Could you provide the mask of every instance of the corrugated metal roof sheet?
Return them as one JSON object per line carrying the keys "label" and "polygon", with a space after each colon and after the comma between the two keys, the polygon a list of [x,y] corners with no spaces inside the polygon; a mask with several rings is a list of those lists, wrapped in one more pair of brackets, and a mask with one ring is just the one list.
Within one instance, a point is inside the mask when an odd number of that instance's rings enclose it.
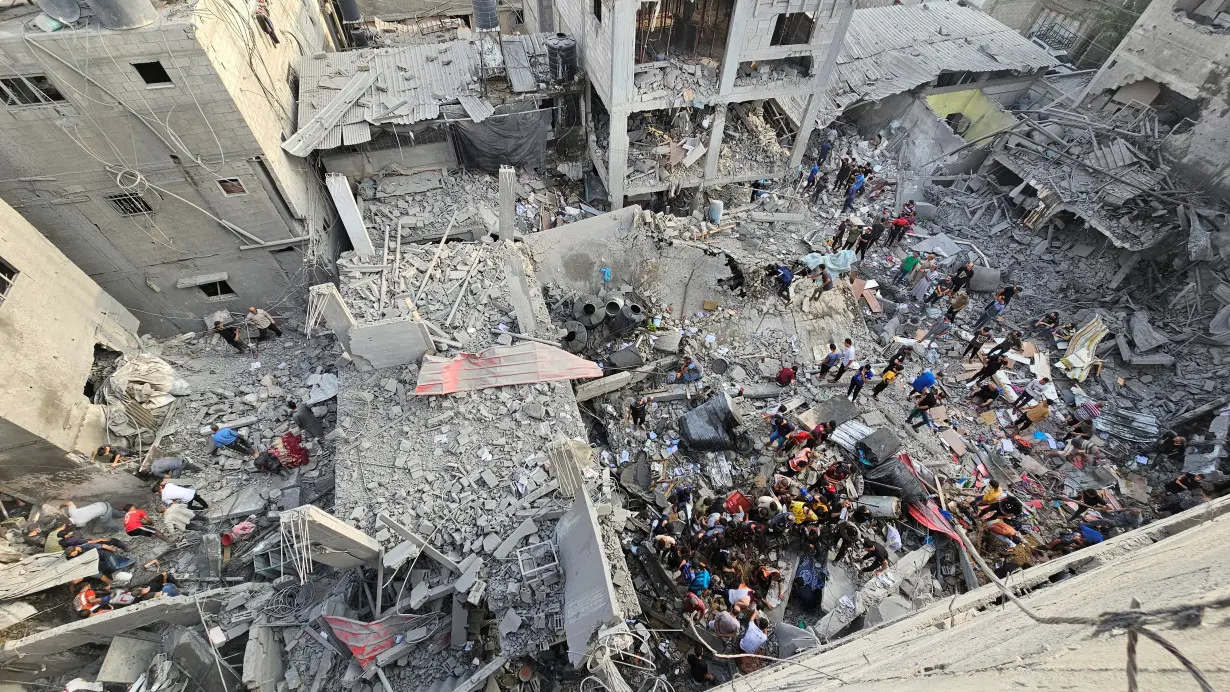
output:
{"label": "corrugated metal roof sheet", "polygon": [[[943,71],[989,72],[1012,69],[1026,72],[1056,65],[1057,61],[1046,51],[1003,24],[975,9],[948,2],[936,2],[923,5],[899,5],[855,10],[818,116],[821,125],[832,121],[845,107],[860,101],[876,101],[930,82]],[[797,123],[806,107],[806,96],[777,100]]]}
{"label": "corrugated metal roof sheet", "polygon": [[[299,123],[322,123],[314,120],[358,73],[367,71],[375,75],[375,81],[335,123],[332,117],[324,118],[328,130],[313,133],[314,149],[325,149],[371,141],[371,126],[389,123],[404,125],[439,118],[441,105],[458,102],[463,96],[470,102],[465,111],[478,122],[494,113],[494,106],[481,96],[479,77],[482,67],[478,43],[471,41],[459,40],[440,43],[402,44],[390,47],[321,54],[301,58],[298,65],[300,78]],[[534,73],[534,59],[541,59],[545,51],[539,34],[503,37],[506,76],[513,91],[519,93],[536,91],[538,82]],[[500,51],[492,44],[487,46],[489,69],[493,59],[500,60]]]}

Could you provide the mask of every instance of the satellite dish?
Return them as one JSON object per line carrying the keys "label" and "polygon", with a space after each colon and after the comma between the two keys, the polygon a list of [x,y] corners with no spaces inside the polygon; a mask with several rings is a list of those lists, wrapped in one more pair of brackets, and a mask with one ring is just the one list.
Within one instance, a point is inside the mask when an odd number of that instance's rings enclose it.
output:
{"label": "satellite dish", "polygon": [[78,0],[35,0],[40,9],[49,16],[57,20],[66,24],[70,24],[75,22],[81,17],[81,9]]}

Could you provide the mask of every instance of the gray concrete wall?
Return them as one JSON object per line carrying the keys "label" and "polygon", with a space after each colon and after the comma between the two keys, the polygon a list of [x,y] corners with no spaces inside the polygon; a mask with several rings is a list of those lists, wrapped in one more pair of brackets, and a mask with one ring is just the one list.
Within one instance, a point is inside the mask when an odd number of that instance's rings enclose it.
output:
{"label": "gray concrete wall", "polygon": [[609,564],[604,554],[603,543],[595,509],[586,492],[581,492],[575,498],[569,511],[560,518],[555,533],[559,548],[559,560],[564,572],[564,625],[568,645],[570,662],[575,666],[580,664],[589,648],[591,638],[600,628],[622,622],[622,613],[612,584]]}
{"label": "gray concrete wall", "polygon": [[[292,129],[287,67],[292,56],[327,48],[319,12],[290,4],[273,4],[270,9],[281,40],[277,47],[249,21],[241,32],[219,10],[194,14],[182,7],[170,10],[152,26],[120,32],[94,28],[39,34],[26,42],[18,17],[0,25],[0,50],[8,61],[0,73],[46,76],[66,99],[52,105],[0,108],[0,194],[120,302],[140,314],[145,330],[163,336],[199,328],[201,316],[226,306],[239,312],[252,304],[272,305],[282,298],[301,267],[304,244],[274,256],[280,248],[239,250],[255,242],[237,237],[200,210],[235,224],[264,241],[281,241],[312,231],[325,236],[330,212],[310,167],[281,153],[280,138]],[[201,209],[139,183],[135,186],[153,212],[125,217],[106,198],[125,193],[108,164],[134,168],[145,180],[187,200]],[[236,297],[228,301],[210,301],[199,288],[176,289],[176,279],[225,271]],[[148,86],[132,64],[158,61],[166,71],[172,83]],[[237,178],[246,192],[228,197],[216,181]],[[96,83],[89,82],[67,65],[85,71]],[[235,10],[247,17],[247,6]]]}
{"label": "gray concrete wall", "polygon": [[[818,652],[804,653],[791,659],[824,672],[825,676],[791,665],[776,665],[740,679],[740,685],[713,688],[718,691],[783,689],[790,685],[809,690],[877,690],[981,692],[987,690],[1108,690],[1125,688],[1125,636],[1122,630],[1095,637],[1088,626],[1037,624],[1013,605],[996,605],[997,588],[990,584],[953,599],[944,599],[904,619],[854,635]],[[1129,610],[1133,597],[1147,611],[1223,598],[1230,593],[1230,553],[1215,548],[1230,540],[1230,498],[1224,498],[1013,576],[1010,583],[1034,585],[1022,601],[1040,615],[1096,617],[1105,612]],[[1186,630],[1166,625],[1152,626],[1202,669],[1215,690],[1230,686],[1230,673],[1222,663],[1226,646],[1223,612],[1205,611],[1202,624]],[[1140,690],[1197,689],[1196,683],[1176,659],[1142,636],[1138,648]],[[1050,585],[1048,575],[1063,574],[1067,567],[1080,573]]]}
{"label": "gray concrete wall", "polygon": [[443,167],[453,168],[459,165],[451,142],[437,142],[415,146],[405,146],[398,148],[345,153],[324,153],[320,158],[327,172],[342,174],[353,180],[363,177],[372,176],[392,163],[407,169]]}
{"label": "gray concrete wall", "polygon": [[848,114],[859,127],[860,133],[868,137],[881,130],[888,132],[887,126],[890,121],[897,120],[908,133],[903,149],[902,165],[915,174],[937,174],[942,163],[944,172],[954,173],[975,170],[985,159],[989,150],[978,146],[963,150],[954,161],[937,162],[936,159],[967,144],[962,138],[954,134],[945,121],[929,108],[922,97],[909,93],[895,95],[856,110]]}
{"label": "gray concrete wall", "polygon": [[19,272],[0,303],[0,423],[0,478],[65,467],[64,452],[89,450],[104,440],[102,409],[89,403],[83,392],[93,364],[95,343],[120,351],[137,349],[138,320],[83,272],[12,208],[0,201],[0,257]]}
{"label": "gray concrete wall", "polygon": [[1159,0],[1151,3],[1090,83],[1085,95],[1096,96],[1145,79],[1151,79],[1188,98],[1203,102],[1199,120],[1189,134],[1167,148],[1168,159],[1174,161],[1178,173],[1194,183],[1223,195],[1230,194],[1230,96],[1225,88],[1230,72],[1230,40],[1223,34],[1216,34],[1203,27],[1186,24],[1178,19],[1172,4]]}

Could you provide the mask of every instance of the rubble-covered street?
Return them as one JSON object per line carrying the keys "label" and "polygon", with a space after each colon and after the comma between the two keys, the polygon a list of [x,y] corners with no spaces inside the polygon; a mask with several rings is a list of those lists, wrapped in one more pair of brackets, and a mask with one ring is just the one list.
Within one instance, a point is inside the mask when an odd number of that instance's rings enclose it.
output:
{"label": "rubble-covered street", "polygon": [[[64,465],[13,464],[0,483],[0,688],[150,692],[505,692],[760,689],[758,670],[810,671],[795,654],[831,650],[933,607],[954,609],[937,631],[1011,605],[968,595],[982,587],[1041,592],[1107,562],[1070,556],[1141,550],[1198,522],[1183,512],[1224,513],[1230,397],[1230,205],[1177,162],[1191,110],[1089,92],[1096,79],[965,5],[934,12],[953,25],[911,48],[828,46],[810,11],[773,13],[734,2],[668,4],[638,9],[626,84],[591,89],[568,36],[475,25],[457,18],[365,21],[370,47],[304,56],[307,104],[285,151],[319,164],[319,185],[337,210],[327,262],[313,256],[282,300],[248,308],[221,274],[195,274],[177,287],[207,296],[199,328],[177,335],[112,335],[64,335],[87,377],[70,443],[52,444],[3,417],[6,460],[51,449]],[[1132,631],[1127,595],[1105,631]],[[859,33],[899,11],[894,5],[862,17]],[[242,249],[277,253],[307,236]],[[430,54],[432,73],[396,61]],[[462,121],[474,140],[458,145],[450,128]],[[761,37],[741,37],[734,20],[757,24]],[[637,107],[601,103],[621,88]],[[829,23],[844,34],[855,8]]]}

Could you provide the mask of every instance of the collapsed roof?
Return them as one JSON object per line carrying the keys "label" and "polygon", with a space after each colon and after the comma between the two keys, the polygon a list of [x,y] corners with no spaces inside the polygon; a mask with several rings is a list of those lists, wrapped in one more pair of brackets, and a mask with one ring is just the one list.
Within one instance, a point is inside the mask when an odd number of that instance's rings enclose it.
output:
{"label": "collapsed roof", "polygon": [[[948,2],[897,5],[856,10],[848,30],[834,71],[830,78],[818,116],[818,125],[825,125],[839,116],[843,110],[858,102],[871,102],[927,84],[943,72],[992,72],[1006,70],[1029,72],[1058,65],[1057,60],[1045,50],[998,21],[976,9]],[[791,96],[778,101],[797,124],[806,106],[806,96]]]}

